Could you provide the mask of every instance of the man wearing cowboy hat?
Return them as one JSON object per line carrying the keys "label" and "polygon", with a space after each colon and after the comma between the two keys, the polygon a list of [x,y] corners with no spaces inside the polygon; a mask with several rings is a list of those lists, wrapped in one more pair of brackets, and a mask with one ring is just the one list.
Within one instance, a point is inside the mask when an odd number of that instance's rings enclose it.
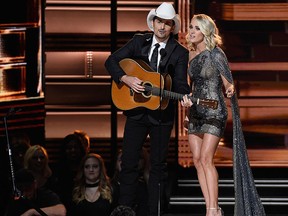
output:
{"label": "man wearing cowboy hat", "polygon": [[[123,112],[127,117],[125,127],[123,141],[123,151],[120,178],[120,193],[119,204],[133,207],[136,211],[135,206],[138,172],[137,167],[142,147],[148,135],[150,139],[150,170],[148,186],[148,216],[160,215],[163,210],[163,193],[167,176],[167,163],[166,161],[169,141],[174,122],[175,103],[171,100],[165,110],[150,110],[143,107],[139,107]],[[181,45],[174,37],[179,31],[180,27],[180,21],[178,13],[176,14],[172,4],[164,2],[156,9],[152,9],[147,16],[147,24],[149,28],[154,33],[137,34],[126,44],[121,48],[109,56],[105,63],[106,68],[116,83],[123,83],[131,89],[131,92],[143,92],[144,88],[142,84],[143,81],[136,76],[127,75],[122,69],[119,64],[122,59],[127,58],[135,59],[144,61],[152,66],[153,52],[155,48],[155,44],[159,44],[158,51],[158,58],[156,53],[156,58],[153,71],[161,73],[168,73],[172,79],[172,87],[171,91],[183,94],[189,94],[189,87],[187,80],[188,50]]]}

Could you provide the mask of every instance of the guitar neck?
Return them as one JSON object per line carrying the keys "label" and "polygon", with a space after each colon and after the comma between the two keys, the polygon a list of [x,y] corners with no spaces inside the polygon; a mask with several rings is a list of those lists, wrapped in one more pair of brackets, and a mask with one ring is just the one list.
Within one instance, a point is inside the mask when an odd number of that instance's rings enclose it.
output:
{"label": "guitar neck", "polygon": [[[176,100],[182,100],[182,99],[184,95],[185,94],[181,94],[179,93],[173,92],[166,90],[162,90],[162,97],[171,99]],[[160,96],[160,92],[158,88],[159,95],[158,93],[158,96]]]}
{"label": "guitar neck", "polygon": [[[177,93],[162,89],[160,95],[160,88],[150,87],[146,87],[145,85],[145,89],[151,91],[153,96],[160,96],[164,98],[167,98],[177,100],[182,100],[184,94]],[[196,98],[191,96],[188,96],[191,101],[196,104],[199,105],[205,106],[213,109],[217,109],[218,105],[218,101],[215,100],[205,99]]]}
{"label": "guitar neck", "polygon": [[177,100],[181,100],[184,95],[182,94],[177,93],[162,89],[160,94],[160,88],[153,87],[149,86],[145,86],[145,90],[152,93],[152,95],[156,96],[160,96],[164,98],[167,98]]}
{"label": "guitar neck", "polygon": [[[166,90],[162,90],[161,96],[164,98],[167,98],[175,100],[182,100],[182,99],[184,95],[185,94],[181,94],[179,93],[173,92]],[[160,89],[154,87],[152,91],[152,94],[156,96],[160,96]],[[194,103],[197,102],[197,99],[193,97],[189,96],[190,100]]]}

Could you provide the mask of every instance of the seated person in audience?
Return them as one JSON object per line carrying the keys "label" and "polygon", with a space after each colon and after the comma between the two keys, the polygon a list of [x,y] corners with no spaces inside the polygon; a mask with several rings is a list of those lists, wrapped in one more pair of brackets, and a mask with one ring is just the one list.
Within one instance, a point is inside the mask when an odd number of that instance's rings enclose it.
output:
{"label": "seated person in audience", "polygon": [[82,141],[83,146],[85,150],[85,153],[88,153],[90,150],[90,138],[89,136],[85,131],[81,130],[74,130],[74,133],[73,134],[77,135]]}
{"label": "seated person in audience", "polygon": [[[1,184],[0,193],[0,215],[3,215],[9,201],[9,199],[14,199],[15,191],[13,191],[11,179],[11,169],[10,162],[8,157],[8,153],[5,148],[5,156],[0,153],[1,163],[2,166],[0,170],[2,171],[2,177],[0,180],[0,186]],[[15,172],[20,169],[24,167],[24,156],[27,150],[31,145],[30,144],[30,140],[29,136],[25,133],[12,133],[9,137],[10,141],[11,152],[12,166],[13,172]]]}
{"label": "seated person in audience", "polygon": [[49,166],[49,161],[48,154],[45,148],[39,145],[32,145],[26,152],[24,158],[24,168],[31,170],[37,182],[37,185],[39,188],[44,186],[46,183],[49,177],[51,177],[52,173],[52,172]]}
{"label": "seated person in audience", "polygon": [[17,188],[21,193],[21,196],[17,199],[12,200],[7,209],[6,216],[21,216],[19,215],[26,216],[43,215],[56,216],[66,216],[66,211],[65,206],[61,203],[59,197],[55,193],[50,190],[46,188],[41,188],[37,187],[37,182],[34,177],[31,171],[23,168],[15,172],[15,184]]}
{"label": "seated person in audience", "polygon": [[118,206],[111,212],[110,216],[136,216],[136,214],[132,208],[127,206],[120,205]]}
{"label": "seated person in audience", "polygon": [[14,171],[16,171],[24,167],[24,156],[26,152],[31,145],[30,143],[30,139],[28,135],[24,133],[14,133],[16,134],[11,134],[10,139],[11,147],[12,151],[13,165]]}
{"label": "seated person in audience", "polygon": [[90,148],[90,137],[83,131],[79,130],[75,130],[72,134],[67,135],[63,140],[60,150],[60,155],[59,162],[53,170],[53,172],[56,178],[56,184],[54,188],[55,192],[59,195],[61,200],[66,207],[68,215],[71,209],[72,201],[72,192],[74,184],[74,179],[76,175],[77,171],[84,156],[89,152]]}
{"label": "seated person in audience", "polygon": [[[134,207],[134,210],[137,214],[137,216],[145,216],[147,215],[148,203],[148,192],[147,188],[149,176],[149,155],[147,150],[143,147],[142,150],[138,166],[139,173],[138,180],[136,202],[137,200],[137,206]],[[118,153],[115,168],[113,177],[111,180],[112,189],[113,193],[113,201],[112,205],[114,209],[118,204],[120,186],[119,179],[119,174],[121,170],[121,159],[122,153],[121,149]]]}
{"label": "seated person in audience", "polygon": [[106,170],[104,162],[101,156],[93,153],[90,153],[83,158],[83,159],[78,172],[75,179],[75,186],[73,192],[73,200],[75,204],[73,211],[73,214],[77,216],[83,216],[81,215],[90,216],[100,215],[103,216],[109,216],[111,212],[112,194],[109,178],[106,173]]}

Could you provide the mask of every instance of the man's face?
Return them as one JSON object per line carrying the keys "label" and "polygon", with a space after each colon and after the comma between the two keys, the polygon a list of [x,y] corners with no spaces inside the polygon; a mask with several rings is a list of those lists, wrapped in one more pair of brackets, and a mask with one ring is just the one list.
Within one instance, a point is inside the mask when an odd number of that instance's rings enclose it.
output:
{"label": "man's face", "polygon": [[81,160],[82,155],[80,147],[81,144],[75,140],[71,140],[71,141],[67,143],[65,151],[66,151],[66,156],[68,160],[73,161],[77,160]]}
{"label": "man's face", "polygon": [[175,27],[174,24],[173,20],[169,20],[163,19],[156,17],[153,22],[153,25],[154,33],[158,42],[162,42],[169,38],[170,33],[173,32]]}

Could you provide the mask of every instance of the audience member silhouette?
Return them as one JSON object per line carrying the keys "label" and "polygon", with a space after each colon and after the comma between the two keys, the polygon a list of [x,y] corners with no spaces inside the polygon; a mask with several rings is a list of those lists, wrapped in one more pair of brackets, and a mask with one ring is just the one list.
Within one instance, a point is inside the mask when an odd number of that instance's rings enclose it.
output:
{"label": "audience member silhouette", "polygon": [[131,207],[120,205],[118,206],[111,212],[110,216],[136,216],[136,214],[134,210]]}
{"label": "audience member silhouette", "polygon": [[21,215],[25,216],[40,215],[66,216],[66,211],[65,206],[61,203],[59,198],[57,194],[46,188],[41,187],[41,188],[38,187],[32,171],[23,168],[15,172],[15,183],[19,191],[21,191],[21,196],[17,199],[12,200],[7,209],[6,216],[17,216]]}
{"label": "audience member silhouette", "polygon": [[[31,145],[30,144],[30,139],[26,133],[15,133],[11,133],[9,137],[9,142],[11,150],[11,158],[8,157],[9,153],[8,154],[9,150],[5,147],[5,155],[2,155],[2,151],[0,154],[1,154],[1,165],[2,177],[0,180],[1,189],[0,190],[0,215],[3,215],[7,207],[8,203],[10,200],[8,199],[14,199],[15,191],[13,191],[14,189],[12,185],[12,176],[11,169],[13,169],[13,173],[14,173],[18,170],[24,167],[24,156],[27,150]],[[10,162],[10,158],[12,161],[12,167],[10,163]],[[5,144],[8,141],[6,140]]]}
{"label": "audience member silhouette", "polygon": [[64,138],[60,151],[60,163],[64,163],[66,167],[67,168],[71,171],[75,173],[77,172],[80,162],[85,155],[89,152],[90,148],[90,139],[88,135],[83,131],[76,130],[74,133],[68,135]]}
{"label": "audience member silhouette", "polygon": [[67,135],[63,140],[60,150],[60,157],[59,161],[53,171],[56,177],[56,185],[54,188],[55,190],[66,207],[68,216],[70,214],[72,202],[72,192],[74,184],[74,179],[76,175],[77,171],[84,156],[89,152],[90,148],[90,137],[83,131],[79,130],[75,130],[72,134]]}
{"label": "audience member silhouette", "polygon": [[13,165],[14,171],[16,171],[24,167],[24,158],[25,154],[29,147],[31,147],[30,140],[29,136],[25,133],[14,133],[16,134],[11,134],[10,139],[11,147],[12,151]]}
{"label": "audience member silhouette", "polygon": [[93,216],[98,215],[105,216],[109,216],[111,212],[112,194],[109,177],[107,176],[106,169],[104,162],[101,156],[97,154],[93,153],[89,153],[84,157],[82,161],[78,172],[75,179],[75,186],[73,192],[73,200],[75,204],[73,214],[79,216],[83,215],[88,216]]}
{"label": "audience member silhouette", "polygon": [[[138,180],[136,202],[137,204],[133,208],[137,216],[145,216],[147,215],[148,203],[148,192],[147,188],[149,176],[149,155],[147,150],[143,146],[138,166],[139,175]],[[118,153],[113,178],[111,179],[111,183],[113,191],[113,203],[112,205],[114,209],[118,206],[118,202],[120,190],[119,174],[121,170],[121,160],[122,152],[121,149]]]}

